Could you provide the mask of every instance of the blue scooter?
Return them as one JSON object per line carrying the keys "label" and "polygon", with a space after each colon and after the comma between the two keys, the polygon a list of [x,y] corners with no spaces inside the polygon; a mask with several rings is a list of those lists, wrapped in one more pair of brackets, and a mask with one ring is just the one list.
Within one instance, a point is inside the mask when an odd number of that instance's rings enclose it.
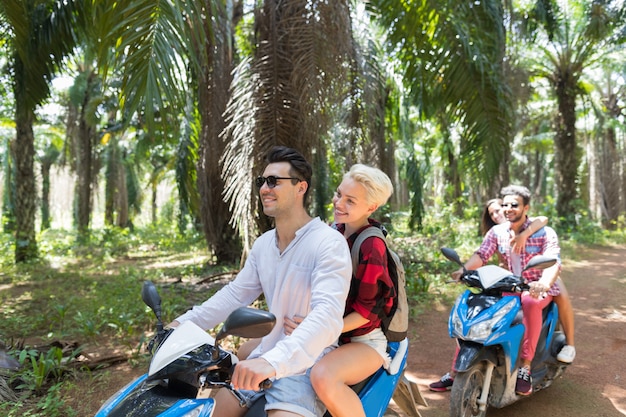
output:
{"label": "blue scooter", "polygon": [[[215,406],[215,400],[209,397],[211,390],[217,388],[227,388],[237,397],[237,391],[233,390],[230,384],[231,373],[238,360],[234,354],[221,348],[219,342],[228,335],[249,338],[258,338],[267,335],[275,324],[276,318],[269,312],[251,308],[241,308],[234,311],[223,324],[215,338],[191,322],[185,322],[173,330],[165,330],[161,318],[161,300],[155,286],[147,280],[142,289],[142,299],[153,311],[157,319],[157,333],[148,348],[153,354],[148,372],[124,387],[105,402],[97,413],[95,417],[157,417],[211,417]],[[353,388],[358,392],[368,417],[392,416],[397,414],[387,407],[392,397],[409,417],[421,417],[416,405],[427,405],[414,382],[408,380],[404,375],[408,350],[408,339],[401,342],[389,343],[390,354],[392,361],[388,370],[381,369],[372,376]],[[245,417],[266,417],[263,398],[246,411]],[[271,386],[271,381],[265,381],[260,388],[268,390]]]}
{"label": "blue scooter", "polygon": [[[529,288],[524,279],[499,266],[487,265],[474,270],[464,270],[460,280],[470,288],[458,297],[449,317],[449,335],[458,341],[460,349],[455,360],[456,377],[452,386],[450,402],[450,417],[466,416],[485,417],[488,406],[501,408],[523,398],[515,393],[519,354],[525,329],[523,324],[520,297],[509,293],[521,293]],[[533,392],[546,388],[563,373],[568,364],[557,361],[556,356],[565,343],[565,336],[558,329],[558,312],[556,304],[552,302],[543,310],[543,324],[534,359],[532,363]],[[532,268],[545,269],[555,264],[556,259],[538,254],[530,260],[524,270]],[[463,266],[458,254],[452,249],[442,247],[442,252],[446,258]]]}

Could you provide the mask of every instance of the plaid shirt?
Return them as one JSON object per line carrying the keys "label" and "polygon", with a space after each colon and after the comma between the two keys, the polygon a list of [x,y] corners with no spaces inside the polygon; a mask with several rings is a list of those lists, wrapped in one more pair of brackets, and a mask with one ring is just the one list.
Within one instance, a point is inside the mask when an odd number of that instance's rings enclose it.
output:
{"label": "plaid shirt", "polygon": [[[507,221],[491,228],[486,235],[480,247],[476,252],[480,257],[483,262],[483,265],[487,264],[494,253],[499,252],[502,256],[509,270],[513,271],[511,255],[512,248],[510,244],[512,232],[510,228],[510,222]],[[560,271],[560,249],[557,236],[555,232],[552,228],[545,226],[537,231],[526,240],[524,251],[519,255],[521,262],[521,267],[524,268],[531,258],[539,254],[557,257]],[[540,280],[543,271],[535,267],[523,272],[523,277],[529,282]],[[559,287],[555,282],[547,293],[554,296],[559,294]],[[526,229],[532,221],[527,218],[521,228],[520,232]]]}
{"label": "plaid shirt", "polygon": [[[363,241],[359,253],[359,262],[357,270],[353,272],[349,293],[346,302],[345,316],[354,311],[358,312],[362,316],[370,320],[367,324],[342,335],[341,342],[347,342],[350,337],[364,335],[381,326],[381,318],[390,313],[393,303],[393,284],[389,275],[386,245],[379,237],[369,237]],[[362,228],[348,238],[348,244],[351,250],[358,235],[368,227],[380,227],[380,223],[370,219],[370,225]],[[337,228],[342,234],[345,230],[345,224],[337,224]]]}

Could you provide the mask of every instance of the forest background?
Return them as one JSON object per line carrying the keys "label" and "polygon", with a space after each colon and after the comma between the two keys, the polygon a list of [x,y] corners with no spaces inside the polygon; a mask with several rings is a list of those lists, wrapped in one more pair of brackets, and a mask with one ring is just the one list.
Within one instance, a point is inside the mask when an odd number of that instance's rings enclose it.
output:
{"label": "forest background", "polygon": [[[343,0],[169,1],[127,0],[0,0],[0,115],[0,159],[2,163],[2,285],[17,286],[46,278],[68,281],[86,279],[90,267],[100,271],[110,267],[110,259],[151,248],[155,257],[165,248],[192,246],[205,253],[194,259],[209,271],[237,268],[255,237],[272,225],[259,211],[253,181],[262,168],[264,151],[277,144],[296,147],[314,164],[314,180],[310,212],[329,221],[331,196],[344,171],[357,161],[380,167],[394,180],[395,193],[381,214],[409,265],[411,289],[415,300],[445,280],[437,281],[439,243],[451,246],[476,243],[480,206],[510,182],[528,186],[533,194],[532,213],[547,215],[563,241],[595,243],[622,238],[626,208],[626,168],[624,109],[626,94],[626,10],[623,0],[569,1]],[[32,293],[26,299],[3,293],[3,315],[10,323],[1,329],[0,339],[5,345],[43,327],[53,337],[84,326],[95,334],[105,332],[72,302],[43,303],[60,317],[57,323],[29,323],[15,311],[27,311]],[[135,336],[142,324],[122,320],[115,327]],[[111,319],[100,324],[107,327],[123,313],[111,306]],[[197,266],[175,271],[181,276],[198,275]],[[140,272],[125,273],[135,285]]]}

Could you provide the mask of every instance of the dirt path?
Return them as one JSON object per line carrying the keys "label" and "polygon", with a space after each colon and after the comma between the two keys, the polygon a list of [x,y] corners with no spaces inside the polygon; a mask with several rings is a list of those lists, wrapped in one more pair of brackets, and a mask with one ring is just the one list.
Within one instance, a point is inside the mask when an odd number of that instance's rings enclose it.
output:
{"label": "dirt path", "polygon": [[[626,247],[587,248],[579,256],[579,260],[565,260],[562,276],[567,286],[575,309],[577,358],[562,377],[549,388],[502,409],[488,409],[488,417],[568,416],[573,417],[617,417],[626,415]],[[429,407],[420,409],[423,417],[448,417],[449,393],[436,393],[428,391],[428,384],[437,379],[450,368],[454,343],[447,335],[447,321],[450,305],[437,310],[430,310],[421,316],[414,326],[415,334],[412,340],[408,369],[409,376],[418,383],[423,394],[429,403]]]}

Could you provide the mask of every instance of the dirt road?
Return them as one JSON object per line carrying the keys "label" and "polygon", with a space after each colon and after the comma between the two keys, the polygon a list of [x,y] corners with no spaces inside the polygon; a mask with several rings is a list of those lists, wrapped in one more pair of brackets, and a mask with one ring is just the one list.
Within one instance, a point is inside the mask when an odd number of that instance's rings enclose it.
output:
{"label": "dirt road", "polygon": [[[585,248],[583,253],[578,253],[578,260],[564,259],[562,276],[567,286],[575,309],[577,358],[561,377],[549,388],[502,409],[489,409],[487,415],[491,417],[565,416],[572,417],[618,417],[626,415],[626,247]],[[429,407],[419,409],[423,417],[448,417],[449,393],[436,393],[428,391],[428,384],[437,379],[449,369],[455,343],[447,336],[447,319],[450,306],[443,306],[439,309],[426,312],[415,322],[408,367],[409,377],[418,383],[423,394],[429,403]]]}

